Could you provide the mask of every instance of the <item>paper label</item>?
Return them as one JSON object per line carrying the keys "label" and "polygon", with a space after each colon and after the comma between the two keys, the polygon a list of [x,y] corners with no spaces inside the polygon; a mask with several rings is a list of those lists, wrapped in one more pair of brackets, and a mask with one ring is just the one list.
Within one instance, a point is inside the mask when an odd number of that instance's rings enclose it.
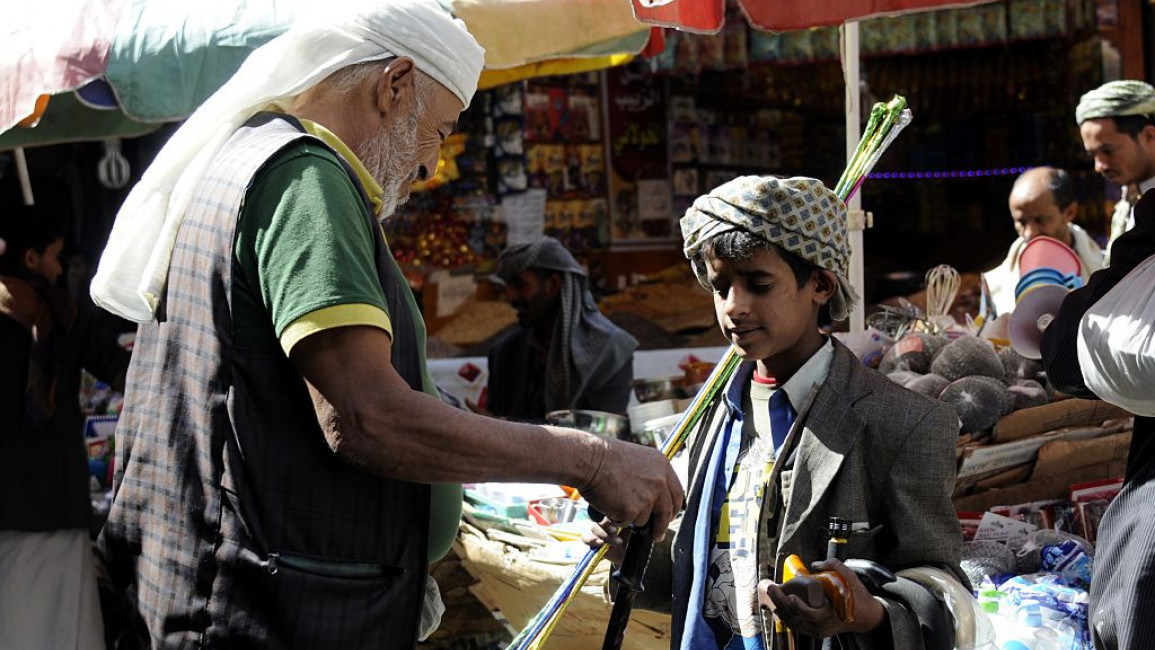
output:
{"label": "paper label", "polygon": [[983,516],[974,537],[974,541],[993,541],[1006,543],[1013,550],[1020,548],[1025,544],[1030,534],[1037,530],[1037,526],[1026,522],[995,514],[987,511]]}
{"label": "paper label", "polygon": [[507,237],[507,246],[533,242],[543,237],[547,194],[546,189],[531,189],[522,193],[506,195],[502,199],[502,209],[503,217],[508,226]]}

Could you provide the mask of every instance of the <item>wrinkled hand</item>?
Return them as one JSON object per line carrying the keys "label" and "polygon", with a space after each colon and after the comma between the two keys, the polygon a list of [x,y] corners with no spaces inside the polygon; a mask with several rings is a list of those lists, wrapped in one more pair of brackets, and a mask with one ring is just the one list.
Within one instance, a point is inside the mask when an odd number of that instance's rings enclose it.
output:
{"label": "wrinkled hand", "polygon": [[886,614],[882,605],[874,598],[854,573],[838,560],[827,560],[812,564],[813,572],[835,571],[852,591],[854,603],[854,622],[846,623],[841,620],[828,600],[819,608],[811,608],[797,596],[788,596],[782,591],[781,586],[769,580],[762,580],[758,586],[758,597],[760,605],[769,609],[793,631],[816,638],[826,638],[847,633],[865,634],[871,632],[884,622]]}
{"label": "wrinkled hand", "polygon": [[606,557],[616,566],[620,566],[623,562],[626,548],[631,532],[629,528],[619,528],[607,518],[600,522],[592,525],[590,531],[582,535],[582,541],[596,551],[605,545],[609,546]]}
{"label": "wrinkled hand", "polygon": [[631,525],[642,526],[651,521],[654,541],[663,540],[671,521],[681,509],[684,496],[681,484],[669,461],[656,448],[610,439],[603,441],[608,445],[601,462],[586,485],[579,490],[591,505],[620,527]]}

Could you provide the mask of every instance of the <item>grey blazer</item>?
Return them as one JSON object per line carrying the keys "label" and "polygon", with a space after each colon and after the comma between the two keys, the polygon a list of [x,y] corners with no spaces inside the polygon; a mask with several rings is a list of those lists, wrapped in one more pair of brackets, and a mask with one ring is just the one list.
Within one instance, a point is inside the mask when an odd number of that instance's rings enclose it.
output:
{"label": "grey blazer", "polygon": [[[845,346],[834,340],[835,352],[827,380],[813,389],[796,418],[769,480],[775,489],[767,492],[758,526],[766,535],[757,548],[760,578],[778,579],[785,557],[795,553],[808,563],[825,558],[828,536],[826,528],[828,517],[837,516],[857,524],[848,541],[847,557],[876,560],[894,571],[917,566],[932,566],[953,572],[965,586],[967,582],[959,567],[962,545],[960,525],[950,499],[956,476],[955,446],[960,423],[951,407],[902,388],[876,372],[865,368]],[[685,510],[670,543],[656,546],[646,577],[646,590],[638,597],[638,607],[672,613],[672,648],[679,649],[693,577],[693,530],[704,488],[706,465],[728,414],[723,400],[719,400],[688,441],[688,496]],[[883,599],[890,623],[890,643],[881,635],[840,639],[844,647],[918,649],[924,647],[917,617],[900,602]],[[768,616],[762,628],[772,630]]]}

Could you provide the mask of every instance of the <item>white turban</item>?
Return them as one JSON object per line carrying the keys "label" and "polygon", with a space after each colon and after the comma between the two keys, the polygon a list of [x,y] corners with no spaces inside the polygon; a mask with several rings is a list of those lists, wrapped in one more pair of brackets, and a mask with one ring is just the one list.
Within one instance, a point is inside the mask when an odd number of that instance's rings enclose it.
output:
{"label": "white turban", "polygon": [[152,319],[167,279],[168,268],[181,219],[204,172],[231,135],[253,115],[263,110],[287,108],[290,100],[345,66],[400,56],[412,57],[417,68],[442,84],[468,107],[484,64],[484,51],[460,20],[453,19],[435,0],[357,0],[336,3],[322,2],[316,14],[298,19],[291,29],[254,51],[231,79],[203,103],[173,135],[123,203],[91,286],[92,299],[100,306],[131,321],[146,322]]}
{"label": "white turban", "polygon": [[1106,83],[1099,87],[1084,94],[1076,108],[1076,124],[1081,124],[1090,119],[1112,118],[1155,114],[1155,87],[1144,82],[1133,80],[1120,80]]}

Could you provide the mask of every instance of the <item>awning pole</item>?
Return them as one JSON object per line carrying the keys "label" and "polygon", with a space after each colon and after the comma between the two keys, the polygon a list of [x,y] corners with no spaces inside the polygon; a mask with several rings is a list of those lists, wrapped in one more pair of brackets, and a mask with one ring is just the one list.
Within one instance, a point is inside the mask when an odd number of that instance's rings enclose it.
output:
{"label": "awning pole", "polygon": [[[861,111],[859,25],[855,20],[843,24],[841,30],[842,34],[840,55],[842,62],[846,91],[845,103],[846,143],[846,158],[848,165],[859,143],[861,131],[860,119]],[[865,296],[863,236],[862,228],[865,224],[865,219],[852,218],[851,223],[863,224],[849,228],[849,237],[851,248],[850,273],[850,283],[863,299]],[[849,324],[849,332],[862,332],[865,328],[863,300],[860,300],[850,315]],[[847,207],[851,214],[861,211],[861,192],[856,192],[851,198]]]}
{"label": "awning pole", "polygon": [[26,160],[23,148],[18,147],[14,151],[15,161],[23,198],[24,204],[28,206],[34,205],[34,199]]}

